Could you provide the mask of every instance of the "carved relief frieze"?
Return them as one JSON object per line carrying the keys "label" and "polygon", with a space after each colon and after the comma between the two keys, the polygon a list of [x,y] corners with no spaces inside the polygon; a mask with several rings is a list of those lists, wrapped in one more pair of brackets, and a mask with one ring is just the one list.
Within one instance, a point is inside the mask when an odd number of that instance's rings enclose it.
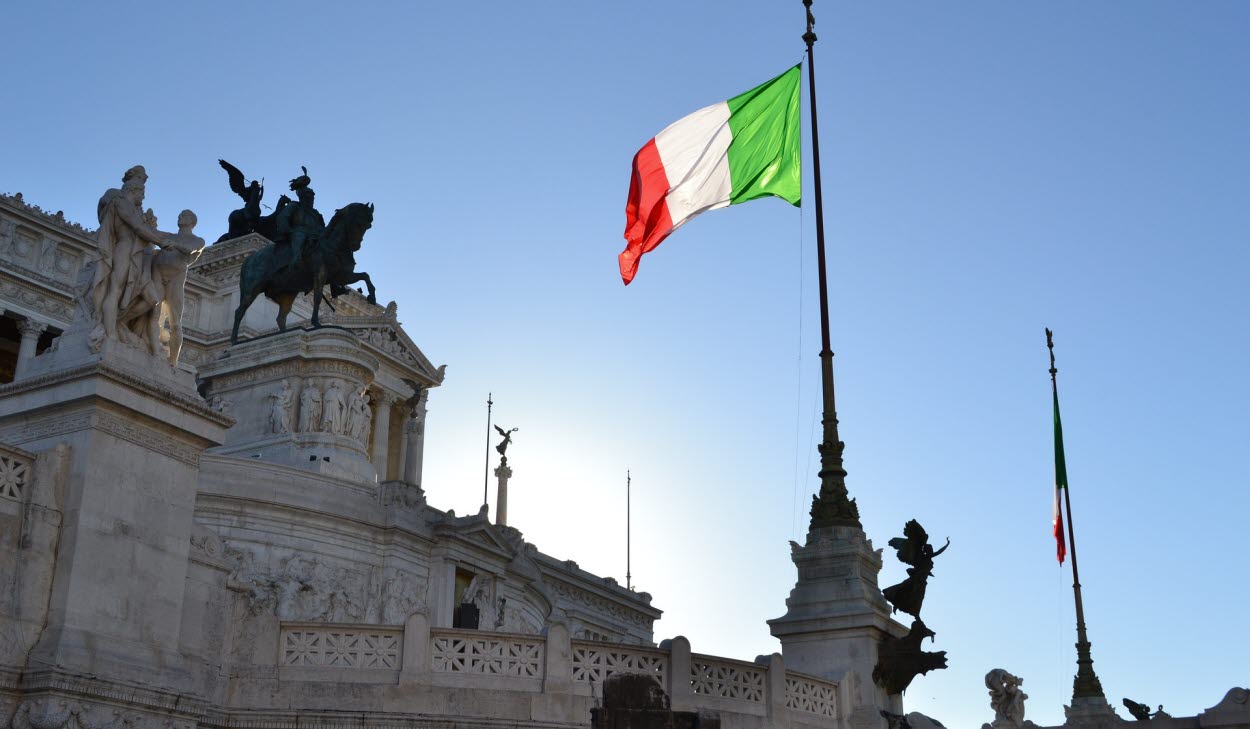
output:
{"label": "carved relief frieze", "polygon": [[204,534],[198,535],[193,534],[190,538],[191,554],[192,558],[197,558],[203,561],[216,562],[220,560],[223,554],[223,550],[220,539],[215,535]]}
{"label": "carved relief frieze", "polygon": [[[6,300],[18,303],[28,308],[43,313],[67,326],[74,313],[70,301],[71,292],[69,287],[37,274],[32,278],[41,279],[47,284],[47,288],[40,288],[6,273],[0,273],[0,297]],[[55,289],[49,292],[48,288]]]}
{"label": "carved relief frieze", "polygon": [[575,605],[580,605],[609,616],[623,622],[647,628],[651,628],[653,620],[645,615],[586,591],[552,579],[547,579],[543,584],[549,591]]}
{"label": "carved relief frieze", "polygon": [[206,375],[212,381],[212,390],[217,391],[227,390],[260,382],[297,376],[301,377],[332,376],[337,375],[352,380],[364,383],[372,380],[372,373],[364,367],[353,363],[326,359],[292,360],[261,366],[223,375]]}
{"label": "carved relief frieze", "polygon": [[[223,557],[235,567],[229,581],[244,595],[248,609],[253,615],[270,614],[287,621],[346,623],[369,623],[401,626],[411,614],[427,612],[426,593],[427,581],[414,573],[393,568],[379,569],[353,564],[337,564],[320,556],[312,556],[280,548],[227,544]],[[271,553],[261,557],[260,551],[275,551],[280,555],[275,562]]]}
{"label": "carved relief frieze", "polygon": [[314,622],[361,622],[365,620],[368,600],[369,574],[345,567],[332,566],[319,557],[293,553],[279,560],[276,569],[271,569],[249,549],[227,545],[226,555],[237,566],[231,580],[245,591],[249,610],[254,614],[270,613],[283,620]]}

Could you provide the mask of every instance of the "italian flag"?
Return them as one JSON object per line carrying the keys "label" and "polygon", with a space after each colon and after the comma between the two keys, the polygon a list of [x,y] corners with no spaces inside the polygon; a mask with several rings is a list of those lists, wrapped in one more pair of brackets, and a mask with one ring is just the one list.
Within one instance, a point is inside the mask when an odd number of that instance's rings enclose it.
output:
{"label": "italian flag", "polygon": [[796,65],[777,77],[731,99],[701,109],[671,124],[648,142],[635,155],[626,212],[625,249],[619,256],[620,273],[626,286],[635,278],[641,256],[655,248],[672,232],[702,212],[774,194],[798,207],[801,196],[800,126],[800,68]]}
{"label": "italian flag", "polygon": [[1057,546],[1057,559],[1061,565],[1066,555],[1066,547],[1061,499],[1061,491],[1068,488],[1060,413],[1057,392],[1054,392],[1054,399],[1055,484],[1053,514],[1053,531]]}

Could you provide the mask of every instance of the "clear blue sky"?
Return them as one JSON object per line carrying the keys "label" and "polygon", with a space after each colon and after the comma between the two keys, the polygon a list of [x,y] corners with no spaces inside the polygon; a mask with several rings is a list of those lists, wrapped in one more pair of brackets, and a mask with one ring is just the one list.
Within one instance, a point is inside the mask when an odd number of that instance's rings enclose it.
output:
{"label": "clear blue sky", "polygon": [[[467,3],[174,5],[18,3],[6,8],[0,187],[93,227],[95,201],[133,163],[148,166],[148,200],[167,225],[184,206],[199,212],[201,234],[215,239],[235,204],[217,157],[269,181],[270,197],[307,164],[323,210],[367,200],[378,209],[359,261],[432,361],[449,364],[446,384],[431,396],[425,481],[432,504],[466,513],[481,501],[485,393],[494,391],[496,422],[516,428],[511,519],[540,549],[625,580],[624,473],[634,469],[633,579],[666,611],[656,639],[684,633],[697,651],[749,659],[778,649],[763,620],[781,615],[794,575],[786,540],[801,539],[815,476],[818,329],[812,212],[769,199],[709,214],[684,227],[646,259],[633,286],[622,288],[616,271],[631,156],[650,136],[684,114],[752,87],[801,59],[803,18],[800,2],[637,3]],[[952,668],[916,679],[906,703],[959,728],[991,720],[982,676],[1000,665],[1026,678],[1031,720],[1058,724],[1075,665],[1070,573],[1058,570],[1049,529],[1052,480],[1050,399],[1043,326],[1055,328],[1076,525],[1096,668],[1113,703],[1125,695],[1188,716],[1217,702],[1229,686],[1247,684],[1247,488],[1250,225],[1250,4],[1236,1],[817,3],[817,63],[838,393],[848,471],[870,537],[881,547],[913,516],[953,546],[938,560],[924,612]],[[898,582],[904,570],[889,553],[881,584]]]}

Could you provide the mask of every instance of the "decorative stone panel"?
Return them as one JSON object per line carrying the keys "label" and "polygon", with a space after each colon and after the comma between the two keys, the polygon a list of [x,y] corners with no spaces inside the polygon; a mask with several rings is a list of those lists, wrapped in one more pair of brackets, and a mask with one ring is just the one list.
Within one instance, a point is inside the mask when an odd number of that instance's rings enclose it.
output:
{"label": "decorative stone panel", "polygon": [[693,693],[700,695],[713,696],[759,703],[764,702],[765,670],[750,665],[711,659],[703,656],[691,656],[691,684]]}
{"label": "decorative stone panel", "polygon": [[33,461],[6,448],[0,448],[0,498],[4,498],[21,501],[29,483]]}
{"label": "decorative stone panel", "polygon": [[786,708],[810,713],[829,718],[836,718],[836,685],[803,677],[787,675],[785,679],[785,704]]}
{"label": "decorative stone panel", "polygon": [[496,634],[467,635],[461,632],[438,631],[432,633],[432,667],[434,672],[462,673],[530,678],[542,678],[545,659],[545,639],[526,636],[508,636]]}
{"label": "decorative stone panel", "polygon": [[401,650],[403,634],[401,629],[370,628],[352,629],[331,627],[283,626],[281,632],[281,665],[354,669],[375,669],[398,670],[401,666]]}
{"label": "decorative stone panel", "polygon": [[574,642],[572,648],[573,680],[577,682],[590,683],[601,683],[611,676],[620,673],[629,673],[649,675],[662,687],[666,687],[666,679],[669,667],[669,656],[662,652],[599,644],[587,644]]}

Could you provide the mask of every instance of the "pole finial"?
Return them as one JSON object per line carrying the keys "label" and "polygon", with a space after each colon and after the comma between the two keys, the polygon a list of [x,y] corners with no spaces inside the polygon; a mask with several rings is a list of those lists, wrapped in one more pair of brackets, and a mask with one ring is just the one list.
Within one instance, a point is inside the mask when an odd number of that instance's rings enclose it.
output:
{"label": "pole finial", "polygon": [[804,6],[806,11],[806,31],[802,37],[809,49],[818,38],[814,32],[815,18],[811,11],[812,0],[802,0]]}
{"label": "pole finial", "polygon": [[1053,331],[1046,327],[1045,329],[1048,351],[1049,349],[1050,367],[1049,372],[1052,378],[1052,382],[1054,381],[1057,373],[1057,369],[1055,366],[1055,359],[1053,349]]}

